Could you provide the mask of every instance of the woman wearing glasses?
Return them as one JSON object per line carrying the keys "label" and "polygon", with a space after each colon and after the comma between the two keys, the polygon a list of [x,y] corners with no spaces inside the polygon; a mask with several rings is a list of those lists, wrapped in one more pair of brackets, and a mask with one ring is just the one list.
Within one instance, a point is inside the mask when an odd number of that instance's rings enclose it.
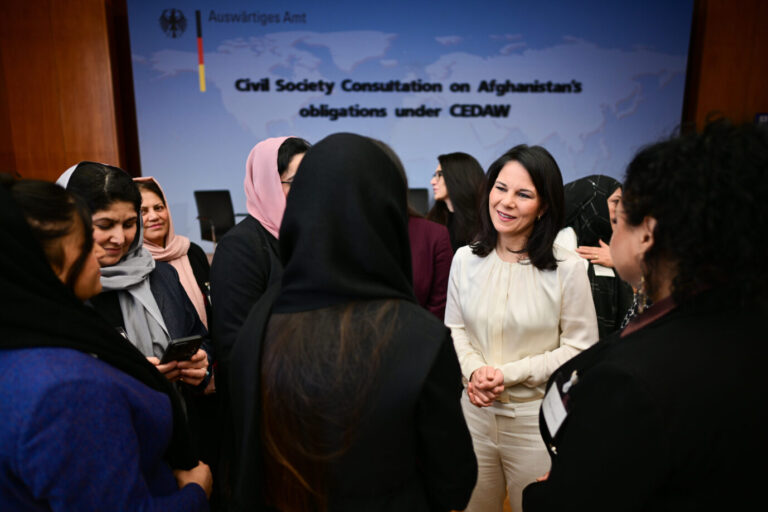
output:
{"label": "woman wearing glasses", "polygon": [[212,331],[220,358],[225,359],[250,309],[271,282],[280,280],[282,271],[279,258],[278,235],[290,187],[304,154],[310,146],[304,139],[293,137],[274,137],[260,142],[253,147],[247,159],[244,186],[248,216],[229,231],[218,243],[211,268],[211,300],[213,307]]}
{"label": "woman wearing glasses", "polygon": [[281,281],[282,266],[280,261],[278,235],[290,187],[304,154],[310,146],[306,140],[294,137],[275,137],[263,140],[253,147],[247,159],[244,185],[248,216],[227,232],[217,244],[210,272],[212,317],[211,330],[217,354],[216,379],[217,393],[220,405],[221,433],[220,460],[217,469],[217,488],[214,494],[216,500],[229,501],[229,468],[235,455],[227,433],[232,430],[229,412],[229,391],[228,380],[229,356],[239,330],[244,323],[252,306],[257,302],[270,284]]}
{"label": "woman wearing glasses", "polygon": [[452,248],[454,252],[460,247],[471,243],[479,230],[479,209],[484,179],[483,169],[475,158],[468,154],[460,152],[455,152],[438,156],[439,164],[430,182],[433,188],[435,203],[427,215],[427,219],[445,225],[448,229],[450,235]]}
{"label": "woman wearing glasses", "polygon": [[377,141],[343,132],[326,137],[308,152],[290,198],[280,233],[281,257],[286,269],[280,284],[269,287],[251,311],[232,352],[232,400],[240,458],[234,504],[238,510],[413,512],[463,510],[477,478],[471,440],[460,406],[460,371],[448,328],[417,304],[412,283],[405,181],[392,156]]}

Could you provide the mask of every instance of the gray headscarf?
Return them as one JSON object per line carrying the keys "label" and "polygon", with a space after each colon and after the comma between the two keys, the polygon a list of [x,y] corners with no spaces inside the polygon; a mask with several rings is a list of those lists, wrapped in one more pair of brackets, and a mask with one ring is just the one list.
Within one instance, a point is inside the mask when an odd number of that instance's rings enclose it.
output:
{"label": "gray headscarf", "polygon": [[[143,247],[143,228],[139,211],[139,220],[137,224],[137,233],[128,251],[118,263],[101,269],[101,281],[104,291],[118,291],[118,298],[128,340],[146,356],[162,357],[170,341],[170,336],[157,303],[150,288],[149,276],[155,267],[155,261],[151,254]],[[89,162],[82,162],[66,170],[56,182],[76,195],[80,195],[86,203],[90,203],[87,197],[83,197],[78,187],[71,187],[73,176],[82,173],[94,173],[105,177],[114,170],[125,172],[116,167]]]}

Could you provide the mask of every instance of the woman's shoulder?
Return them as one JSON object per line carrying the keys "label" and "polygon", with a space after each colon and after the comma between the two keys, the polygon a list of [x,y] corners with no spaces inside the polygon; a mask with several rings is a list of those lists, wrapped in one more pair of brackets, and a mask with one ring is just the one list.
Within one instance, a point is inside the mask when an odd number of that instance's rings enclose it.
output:
{"label": "woman's shoulder", "polygon": [[254,240],[268,239],[270,237],[275,238],[262,225],[258,220],[250,215],[247,215],[243,220],[236,224],[224,234],[217,244],[217,249],[223,245],[225,246],[233,244],[252,244]]}
{"label": "woman's shoulder", "polygon": [[194,274],[198,282],[199,281],[207,281],[209,277],[210,263],[208,256],[200,246],[192,242],[191,241],[188,253],[188,258]]}
{"label": "woman's shoulder", "polygon": [[448,252],[453,256],[453,250],[451,246],[450,234],[444,225],[422,218],[414,217],[410,217],[408,227],[412,253],[415,255],[425,252]]}
{"label": "woman's shoulder", "polygon": [[188,251],[188,256],[190,259],[195,258],[205,258],[206,254],[204,250],[200,246],[193,242],[191,242]]}
{"label": "woman's shoulder", "polygon": [[111,386],[127,375],[93,356],[75,349],[60,347],[37,347],[4,351],[0,360],[3,376],[2,380],[6,381],[3,387],[12,389],[20,394],[46,393],[51,389],[66,386],[78,393],[89,393],[93,390],[98,389],[106,393]]}
{"label": "woman's shoulder", "polygon": [[150,282],[153,283],[159,281],[163,282],[164,284],[173,283],[179,280],[178,272],[169,262],[157,261],[155,267],[150,274]]}
{"label": "woman's shoulder", "polygon": [[[394,345],[402,345],[408,353],[407,358],[412,359],[411,363],[425,364],[428,366],[437,354],[440,348],[446,340],[450,340],[450,331],[440,320],[427,310],[415,303],[407,301],[400,301],[397,313],[398,325],[394,339],[399,342]],[[393,347],[396,351],[398,347]]]}
{"label": "woman's shoulder", "polygon": [[182,304],[187,296],[180,279],[178,272],[173,266],[166,262],[157,262],[157,265],[150,275],[150,286],[152,293],[159,306],[162,310],[170,305],[177,306],[183,308]]}
{"label": "woman's shoulder", "polygon": [[446,226],[435,221],[420,217],[411,216],[409,219],[409,230],[420,234],[423,233],[448,237],[449,233]]}
{"label": "woman's shoulder", "polygon": [[582,258],[572,249],[563,244],[561,244],[556,241],[553,245],[553,252],[558,261],[570,261],[568,262],[582,261]]}
{"label": "woman's shoulder", "polygon": [[262,259],[266,250],[276,253],[278,249],[278,240],[262,226],[259,221],[249,215],[225,234],[217,244],[214,254],[213,263],[223,263],[227,265],[234,261],[238,262]]}
{"label": "woman's shoulder", "polygon": [[467,245],[458,248],[453,255],[451,265],[451,274],[460,273],[459,275],[467,276],[479,272],[483,273],[492,269],[496,258],[491,254],[484,256],[477,255],[472,251],[472,247]]}
{"label": "woman's shoulder", "polygon": [[568,273],[572,272],[574,268],[581,266],[586,273],[587,267],[587,262],[582,258],[576,252],[557,243],[553,244],[553,253],[557,262],[558,268],[564,270]]}
{"label": "woman's shoulder", "polygon": [[567,249],[571,251],[574,251],[578,245],[578,239],[575,231],[571,226],[567,226],[560,230],[555,238],[554,245],[559,247],[563,249]]}
{"label": "woman's shoulder", "polygon": [[472,261],[478,263],[487,260],[488,256],[483,257],[474,253],[471,245],[465,245],[458,248],[454,254],[454,260],[458,260],[468,262]]}
{"label": "woman's shoulder", "polygon": [[399,300],[398,317],[403,325],[408,329],[416,328],[433,333],[438,336],[445,332],[449,332],[443,322],[442,322],[430,312],[415,302]]}

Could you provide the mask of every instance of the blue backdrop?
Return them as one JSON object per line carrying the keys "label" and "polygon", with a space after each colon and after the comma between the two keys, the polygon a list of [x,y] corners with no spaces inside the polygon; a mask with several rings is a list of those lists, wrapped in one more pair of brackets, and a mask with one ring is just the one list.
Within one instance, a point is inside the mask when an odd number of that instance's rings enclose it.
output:
{"label": "blue backdrop", "polygon": [[[374,3],[342,0],[329,2],[229,0],[181,1],[168,5],[151,1],[127,0],[143,176],[156,176],[166,191],[177,231],[200,243],[193,190],[226,188],[231,191],[236,211],[245,212],[243,185],[246,157],[255,143],[269,136],[298,135],[314,143],[331,132],[352,131],[387,141],[404,161],[411,187],[428,187],[440,153],[463,151],[474,155],[485,168],[509,147],[519,143],[542,144],[556,157],[566,182],[596,172],[620,178],[626,165],[638,148],[670,133],[680,123],[693,0],[628,2],[596,1],[478,1],[471,3],[447,0],[439,4],[417,0]],[[199,68],[197,11],[204,58],[204,93]]]}

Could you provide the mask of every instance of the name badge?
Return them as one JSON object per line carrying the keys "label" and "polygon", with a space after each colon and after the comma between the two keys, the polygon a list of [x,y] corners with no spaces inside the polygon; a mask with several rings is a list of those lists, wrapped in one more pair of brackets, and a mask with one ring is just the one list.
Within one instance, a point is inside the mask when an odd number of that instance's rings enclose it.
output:
{"label": "name badge", "polygon": [[551,438],[554,438],[568,414],[568,403],[569,399],[568,394],[570,388],[578,382],[578,374],[574,369],[569,380],[563,382],[562,375],[556,375],[553,383],[544,398],[542,405],[542,412]]}
{"label": "name badge", "polygon": [[593,268],[594,270],[595,276],[610,277],[615,277],[614,269],[597,264],[593,264]]}

